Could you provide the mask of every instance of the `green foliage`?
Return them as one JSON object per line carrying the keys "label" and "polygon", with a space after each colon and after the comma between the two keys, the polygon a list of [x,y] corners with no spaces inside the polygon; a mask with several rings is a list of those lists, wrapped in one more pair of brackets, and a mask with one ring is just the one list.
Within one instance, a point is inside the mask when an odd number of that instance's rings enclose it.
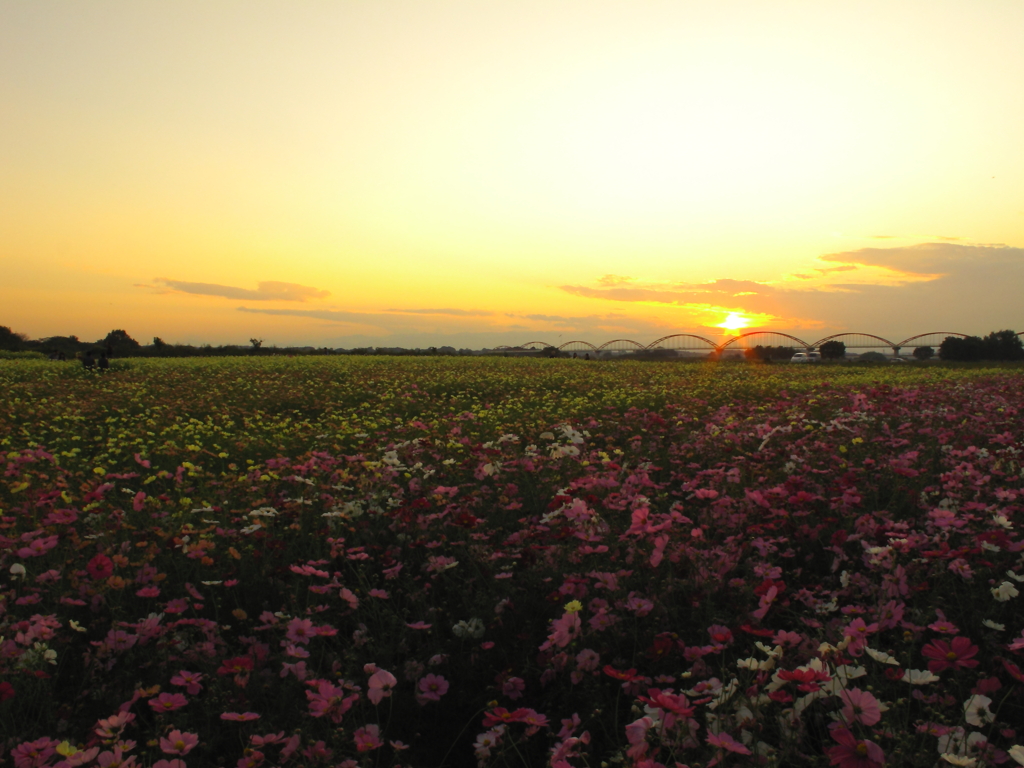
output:
{"label": "green foliage", "polygon": [[820,350],[821,357],[824,359],[841,359],[845,357],[846,351],[846,346],[844,342],[836,340],[831,340],[821,345]]}

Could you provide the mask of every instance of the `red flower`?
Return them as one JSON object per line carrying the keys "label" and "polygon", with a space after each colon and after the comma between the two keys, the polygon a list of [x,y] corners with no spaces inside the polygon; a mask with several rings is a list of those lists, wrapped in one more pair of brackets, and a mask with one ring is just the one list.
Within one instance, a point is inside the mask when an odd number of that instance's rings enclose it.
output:
{"label": "red flower", "polygon": [[936,640],[922,648],[922,655],[930,660],[927,667],[931,672],[936,673],[951,668],[972,668],[978,666],[979,662],[971,658],[978,653],[978,647],[972,644],[968,638],[957,636],[949,643],[943,640]]}
{"label": "red flower", "polygon": [[636,669],[630,669],[625,671],[621,671],[616,669],[610,665],[606,665],[603,669],[605,674],[616,679],[629,682],[639,679]]}
{"label": "red flower", "polygon": [[222,665],[218,670],[218,674],[223,675],[236,675],[245,674],[252,671],[254,667],[253,659],[247,655],[225,660]]}
{"label": "red flower", "polygon": [[87,570],[92,579],[99,581],[107,578],[113,574],[114,568],[112,560],[105,555],[100,554],[93,557],[87,564]]}
{"label": "red flower", "polygon": [[832,747],[826,751],[832,764],[844,768],[880,768],[884,763],[884,751],[876,744],[869,740],[858,740],[847,728],[837,728],[831,734],[833,739],[838,742],[838,746]]}

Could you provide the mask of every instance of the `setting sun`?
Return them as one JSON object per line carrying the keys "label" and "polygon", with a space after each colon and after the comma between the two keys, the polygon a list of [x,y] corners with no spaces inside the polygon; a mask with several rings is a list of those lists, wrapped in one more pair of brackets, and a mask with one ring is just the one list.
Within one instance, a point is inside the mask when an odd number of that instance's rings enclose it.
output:
{"label": "setting sun", "polygon": [[733,331],[742,329],[749,326],[749,319],[743,315],[738,313],[732,312],[720,323],[715,327],[717,327]]}

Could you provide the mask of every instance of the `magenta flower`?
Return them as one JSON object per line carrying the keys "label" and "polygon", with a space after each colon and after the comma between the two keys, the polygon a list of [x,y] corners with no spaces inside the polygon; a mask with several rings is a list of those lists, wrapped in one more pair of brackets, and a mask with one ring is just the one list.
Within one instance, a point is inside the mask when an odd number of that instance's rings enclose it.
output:
{"label": "magenta flower", "polygon": [[161,737],[159,743],[161,749],[165,754],[186,755],[198,744],[199,740],[198,735],[193,733],[183,733],[178,730],[173,730],[165,737]]}
{"label": "magenta flower", "polygon": [[885,755],[881,747],[869,740],[858,740],[847,728],[836,728],[831,735],[838,745],[830,748],[826,751],[832,764],[841,768],[880,768],[884,763]]}
{"label": "magenta flower", "polygon": [[371,751],[380,747],[382,743],[379,737],[379,725],[371,724],[355,730],[354,739],[356,747],[359,752]]}
{"label": "magenta flower", "polygon": [[430,673],[418,681],[418,686],[421,698],[428,700],[438,701],[449,690],[449,684],[443,676],[437,675]]}
{"label": "magenta flower", "polygon": [[188,704],[188,700],[184,695],[177,693],[168,693],[164,692],[149,700],[148,705],[156,712],[170,712],[182,708]]}
{"label": "magenta flower", "polygon": [[391,695],[391,688],[397,684],[397,680],[391,673],[381,669],[377,669],[369,678],[367,696],[374,705],[378,705],[382,699]]}
{"label": "magenta flower", "polygon": [[88,563],[86,568],[91,578],[98,581],[107,578],[112,575],[114,570],[113,561],[105,555],[100,554],[93,557]]}
{"label": "magenta flower", "polygon": [[738,754],[747,755],[751,754],[750,750],[727,733],[723,732],[716,734],[709,731],[705,741],[710,745],[720,749],[724,749]]}
{"label": "magenta flower", "polygon": [[841,698],[844,703],[843,716],[848,724],[856,722],[869,726],[876,724],[881,718],[881,712],[878,700],[870,693],[856,688],[841,691]]}
{"label": "magenta flower", "polygon": [[936,640],[926,645],[922,650],[922,655],[930,660],[927,666],[931,672],[936,673],[951,668],[972,668],[978,666],[978,661],[973,659],[979,649],[967,638],[958,635],[948,643],[943,640]]}
{"label": "magenta flower", "polygon": [[150,585],[136,591],[136,596],[147,598],[154,598],[160,596],[160,590],[158,586]]}
{"label": "magenta flower", "polygon": [[225,712],[220,715],[220,719],[228,721],[245,722],[253,721],[258,719],[261,717],[259,714],[252,712],[239,713],[235,712]]}

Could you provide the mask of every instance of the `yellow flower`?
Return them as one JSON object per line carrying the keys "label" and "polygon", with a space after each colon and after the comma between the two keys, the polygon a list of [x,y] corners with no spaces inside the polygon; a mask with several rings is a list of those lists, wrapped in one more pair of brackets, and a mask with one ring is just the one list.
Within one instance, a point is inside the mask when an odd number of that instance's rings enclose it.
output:
{"label": "yellow flower", "polygon": [[581,603],[577,600],[572,600],[567,603],[564,607],[565,612],[570,613],[575,613],[580,611],[583,607]]}

